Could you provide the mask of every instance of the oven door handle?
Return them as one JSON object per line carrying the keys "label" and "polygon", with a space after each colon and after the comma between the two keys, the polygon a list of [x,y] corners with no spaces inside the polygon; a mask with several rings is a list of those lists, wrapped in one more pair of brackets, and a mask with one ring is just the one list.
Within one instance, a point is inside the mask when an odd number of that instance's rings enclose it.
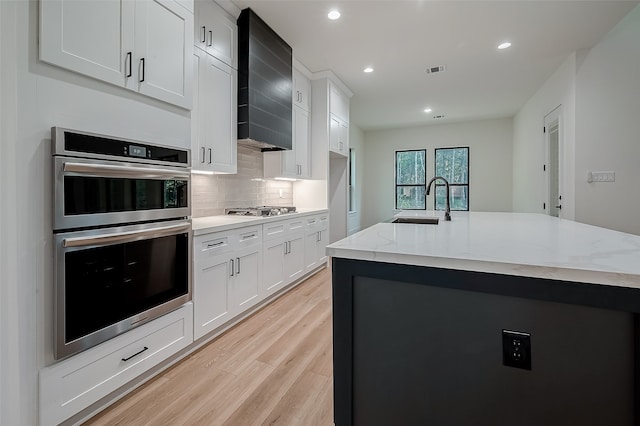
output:
{"label": "oven door handle", "polygon": [[190,223],[162,227],[158,227],[136,231],[114,233],[97,236],[91,236],[68,238],[63,239],[63,247],[77,247],[112,244],[123,242],[129,242],[172,235],[178,234],[181,231],[188,231],[192,228]]}
{"label": "oven door handle", "polygon": [[104,177],[139,178],[161,179],[180,178],[186,178],[190,177],[189,171],[172,170],[156,168],[150,168],[110,165],[87,163],[64,162],[63,169],[63,173],[77,173],[85,175]]}

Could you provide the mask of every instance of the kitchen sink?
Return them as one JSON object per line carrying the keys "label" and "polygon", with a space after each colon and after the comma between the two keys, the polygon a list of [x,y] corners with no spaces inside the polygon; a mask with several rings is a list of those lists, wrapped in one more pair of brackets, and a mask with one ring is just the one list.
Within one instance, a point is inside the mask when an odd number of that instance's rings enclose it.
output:
{"label": "kitchen sink", "polygon": [[439,217],[399,217],[394,219],[391,223],[402,223],[423,224],[428,224],[437,225],[439,221]]}

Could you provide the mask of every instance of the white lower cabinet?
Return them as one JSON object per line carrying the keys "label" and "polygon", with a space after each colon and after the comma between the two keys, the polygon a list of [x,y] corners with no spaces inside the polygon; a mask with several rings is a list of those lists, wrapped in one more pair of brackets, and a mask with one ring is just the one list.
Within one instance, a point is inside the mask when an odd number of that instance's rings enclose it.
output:
{"label": "white lower cabinet", "polygon": [[263,291],[266,295],[270,295],[304,275],[305,246],[304,241],[304,217],[290,220],[275,222],[264,225],[263,262]]}
{"label": "white lower cabinet", "polygon": [[40,403],[40,425],[57,425],[114,391],[182,349],[193,343],[193,304],[189,302],[180,308],[108,341],[48,367],[41,369],[39,377]]}
{"label": "white lower cabinet", "polygon": [[305,273],[310,271],[327,262],[326,248],[328,241],[328,214],[315,216],[307,217],[305,221]]}
{"label": "white lower cabinet", "polygon": [[193,298],[194,302],[194,334],[196,339],[201,338],[260,301],[259,294],[262,272],[262,232],[261,225],[228,231],[202,235],[194,238],[195,252]]}

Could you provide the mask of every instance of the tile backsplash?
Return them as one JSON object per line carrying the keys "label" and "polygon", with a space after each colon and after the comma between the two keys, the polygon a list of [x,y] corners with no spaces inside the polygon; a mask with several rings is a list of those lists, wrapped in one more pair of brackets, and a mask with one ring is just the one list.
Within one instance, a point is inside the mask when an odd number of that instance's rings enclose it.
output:
{"label": "tile backsplash", "polygon": [[293,205],[293,183],[288,181],[263,180],[263,154],[259,151],[239,145],[237,153],[237,174],[202,175],[198,174],[192,174],[192,218],[224,214],[225,208],[246,207],[266,205],[289,206]]}

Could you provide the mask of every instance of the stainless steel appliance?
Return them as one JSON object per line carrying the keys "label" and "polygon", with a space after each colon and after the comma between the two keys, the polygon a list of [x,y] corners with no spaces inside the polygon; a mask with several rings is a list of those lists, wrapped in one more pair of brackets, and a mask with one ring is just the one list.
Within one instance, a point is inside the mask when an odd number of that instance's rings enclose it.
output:
{"label": "stainless steel appliance", "polygon": [[227,215],[258,216],[273,216],[291,213],[295,213],[297,208],[290,206],[258,206],[256,207],[234,208],[224,210]]}
{"label": "stainless steel appliance", "polygon": [[57,359],[71,355],[100,343],[168,312],[191,300],[191,252],[192,238],[190,212],[190,154],[188,150],[154,145],[55,127],[52,131],[54,171],[55,341],[54,354]]}

